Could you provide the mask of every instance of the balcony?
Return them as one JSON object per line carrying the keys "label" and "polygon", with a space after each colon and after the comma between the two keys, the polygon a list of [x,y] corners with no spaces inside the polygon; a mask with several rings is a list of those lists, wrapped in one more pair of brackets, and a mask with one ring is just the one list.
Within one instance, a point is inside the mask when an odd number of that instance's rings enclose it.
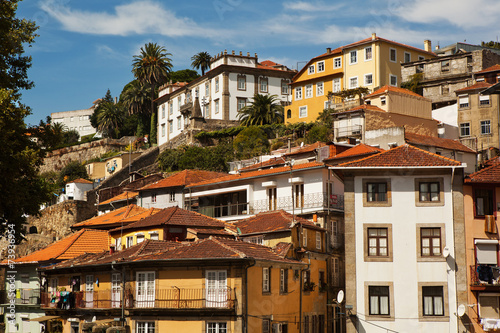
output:
{"label": "balcony", "polygon": [[295,210],[295,213],[299,213],[304,210],[319,209],[317,210],[329,209],[344,210],[344,195],[329,195],[324,192],[319,192],[315,193],[306,194],[301,198],[295,202],[295,207],[291,196],[283,197],[277,197],[275,203],[276,207],[270,207],[269,199],[258,200],[254,201],[250,204],[250,213],[255,214],[271,210],[283,210],[290,211]]}
{"label": "balcony", "polygon": [[475,151],[477,151],[477,138],[475,137],[466,137],[464,138],[460,138],[460,143]]}
{"label": "balcony", "polygon": [[331,108],[335,110],[335,113],[347,111],[348,110],[361,105],[362,104],[359,99],[360,98],[356,98],[351,100],[346,100],[342,102],[336,102],[331,104]]}
{"label": "balcony", "polygon": [[354,137],[358,136],[361,137],[362,133],[362,125],[351,125],[353,126],[348,126],[335,128],[335,136],[338,140],[338,138],[349,137]]}
{"label": "balcony", "polygon": [[193,102],[191,100],[187,100],[186,103],[180,106],[180,111],[182,114],[191,113],[193,105]]}
{"label": "balcony", "polygon": [[500,276],[498,267],[493,267],[486,265],[470,265],[470,272],[471,280],[470,282],[471,290],[476,291],[489,291],[500,292]]}
{"label": "balcony", "polygon": [[[13,298],[16,305],[40,305],[40,289],[15,289],[15,298]],[[1,304],[7,304],[12,300],[8,298],[8,293],[11,292],[6,290],[0,292]]]}
{"label": "balcony", "polygon": [[[235,297],[234,290],[230,288],[214,289],[208,289],[203,288],[195,289],[173,288],[157,289],[153,291],[141,290],[139,292],[133,288],[125,290],[125,302],[124,307],[129,310],[134,309],[162,309],[175,310],[179,309],[188,310],[213,309],[216,308],[220,309],[235,310]],[[77,292],[61,292],[59,297],[51,293],[43,292],[41,296],[41,307],[48,309],[70,310],[75,309],[100,309],[104,310],[113,309],[120,309],[122,306],[120,290],[98,290],[100,291],[87,292],[83,291]]]}

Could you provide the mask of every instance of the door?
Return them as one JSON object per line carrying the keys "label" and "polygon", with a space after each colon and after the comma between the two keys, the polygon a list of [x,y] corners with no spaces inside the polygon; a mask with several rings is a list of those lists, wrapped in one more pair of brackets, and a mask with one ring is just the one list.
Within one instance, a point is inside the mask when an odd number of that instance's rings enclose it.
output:
{"label": "door", "polygon": [[223,270],[211,270],[206,272],[206,307],[227,307],[227,271]]}
{"label": "door", "polygon": [[94,281],[94,276],[92,275],[86,275],[85,292],[85,296],[86,308],[93,308],[94,304],[93,302],[94,294],[94,284],[93,279]]}
{"label": "door", "polygon": [[119,308],[120,306],[121,292],[121,274],[119,273],[113,273],[112,276],[112,308]]}
{"label": "door", "polygon": [[137,289],[136,300],[137,302],[136,307],[154,307],[155,303],[155,272],[138,272],[136,281],[137,285]]}

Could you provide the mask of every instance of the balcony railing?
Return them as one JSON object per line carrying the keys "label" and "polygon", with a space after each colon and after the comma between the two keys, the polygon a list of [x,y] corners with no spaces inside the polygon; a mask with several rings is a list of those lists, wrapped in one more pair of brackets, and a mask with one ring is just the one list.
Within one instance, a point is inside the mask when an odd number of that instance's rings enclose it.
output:
{"label": "balcony railing", "polygon": [[340,137],[357,136],[361,136],[362,132],[362,125],[351,125],[353,126],[349,126],[339,127],[335,129],[335,135],[338,139]]}
{"label": "balcony railing", "polygon": [[500,290],[500,277],[497,268],[486,265],[470,265],[470,277],[471,275],[470,283],[471,287],[489,289],[495,289]]}
{"label": "balcony railing", "polygon": [[[279,210],[281,209],[289,211],[293,209],[299,212],[304,209],[325,209],[327,208],[343,210],[344,208],[344,195],[329,195],[324,192],[315,193],[305,194],[302,198],[300,197],[296,200],[292,200],[292,196],[282,197],[277,197],[275,201],[270,203],[269,199],[257,200],[251,203],[250,213],[254,214],[271,210]],[[274,204],[277,207],[273,207]]]}
{"label": "balcony railing", "polygon": [[[143,308],[184,309],[199,309],[210,308],[233,309],[235,306],[235,299],[234,290],[230,288],[210,289],[200,288],[196,289],[170,288],[151,290],[142,290],[138,292],[134,288],[125,290],[125,302],[124,307],[128,309]],[[87,292],[83,291],[77,292],[69,292],[63,295],[62,293],[58,296],[51,293],[43,292],[41,299],[41,308],[55,308],[64,310],[71,309],[103,309],[122,308],[121,290],[98,290],[100,291]]]}
{"label": "balcony railing", "polygon": [[358,98],[351,100],[347,100],[343,102],[340,102],[332,103],[331,106],[335,111],[336,112],[342,112],[358,106],[361,105],[359,98]]}
{"label": "balcony railing", "polygon": [[[40,289],[15,289],[15,297],[11,298],[13,299],[16,305],[40,305]],[[9,291],[1,291],[0,294],[1,304],[7,304],[12,300],[8,296]],[[14,293],[14,291],[11,292]]]}

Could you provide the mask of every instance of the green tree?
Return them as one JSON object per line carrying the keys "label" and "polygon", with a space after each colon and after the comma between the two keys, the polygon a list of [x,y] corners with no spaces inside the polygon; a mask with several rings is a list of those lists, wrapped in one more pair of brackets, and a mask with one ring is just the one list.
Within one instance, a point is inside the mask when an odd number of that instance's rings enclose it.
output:
{"label": "green tree", "polygon": [[237,113],[242,126],[262,125],[279,123],[283,123],[283,107],[279,102],[277,95],[267,95],[255,94],[252,102],[243,108]]}
{"label": "green tree", "polygon": [[188,83],[196,79],[201,76],[196,72],[196,71],[188,69],[183,69],[185,70],[182,70],[171,72],[170,76],[170,80],[174,83],[179,82],[188,82]]}
{"label": "green tree", "polygon": [[136,127],[135,134],[138,136],[142,136],[147,133],[149,133],[149,128],[151,120],[150,117],[150,111],[149,106],[151,102],[151,86],[141,84],[137,79],[127,84],[120,95],[120,102],[122,102],[124,107],[128,112],[129,115],[136,115]]}
{"label": "green tree", "polygon": [[98,122],[98,131],[102,133],[104,137],[117,138],[119,135],[119,130],[124,121],[123,113],[121,110],[119,105],[112,102],[106,102],[99,104],[99,110],[97,122]]}
{"label": "green tree", "polygon": [[198,70],[200,70],[201,68],[202,76],[205,74],[205,70],[206,70],[210,68],[211,58],[212,58],[208,52],[200,52],[191,57],[192,63],[192,67]]}
{"label": "green tree", "polygon": [[80,137],[78,131],[74,130],[68,130],[63,133],[63,144],[67,145],[70,144],[77,143]]}
{"label": "green tree", "polygon": [[256,126],[250,126],[239,133],[236,137],[233,142],[233,149],[234,149],[236,158],[241,159],[246,159],[264,154],[265,153],[269,152],[269,148],[270,144],[266,135],[264,131],[260,128]]}
{"label": "green tree", "polygon": [[329,141],[330,137],[330,132],[328,127],[324,125],[320,124],[315,124],[307,133],[305,139],[306,143],[312,144],[318,141],[325,142]]}
{"label": "green tree", "polygon": [[70,161],[59,173],[57,183],[60,188],[63,188],[67,183],[80,178],[89,179],[85,166],[85,165],[77,161]]}
{"label": "green tree", "polygon": [[171,59],[168,57],[172,55],[167,52],[165,48],[160,46],[155,43],[149,43],[140,49],[140,54],[133,57],[133,67],[132,71],[134,75],[143,85],[147,85],[151,87],[150,95],[151,97],[151,102],[150,115],[156,113],[154,108],[155,90],[162,84],[168,82],[170,73],[172,68]]}
{"label": "green tree", "polygon": [[423,95],[423,85],[422,87],[421,82],[423,79],[423,73],[417,73],[410,76],[410,80],[405,82],[401,82],[401,88],[404,88],[414,92],[418,94]]}

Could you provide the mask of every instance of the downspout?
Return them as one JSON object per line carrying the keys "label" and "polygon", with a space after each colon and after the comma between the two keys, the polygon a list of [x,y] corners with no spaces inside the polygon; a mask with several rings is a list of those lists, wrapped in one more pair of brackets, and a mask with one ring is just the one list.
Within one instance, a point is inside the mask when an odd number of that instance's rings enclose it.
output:
{"label": "downspout", "polygon": [[255,266],[256,262],[253,258],[253,263],[246,266],[245,271],[245,306],[243,322],[242,321],[243,327],[243,333],[247,333],[248,331],[248,268]]}

